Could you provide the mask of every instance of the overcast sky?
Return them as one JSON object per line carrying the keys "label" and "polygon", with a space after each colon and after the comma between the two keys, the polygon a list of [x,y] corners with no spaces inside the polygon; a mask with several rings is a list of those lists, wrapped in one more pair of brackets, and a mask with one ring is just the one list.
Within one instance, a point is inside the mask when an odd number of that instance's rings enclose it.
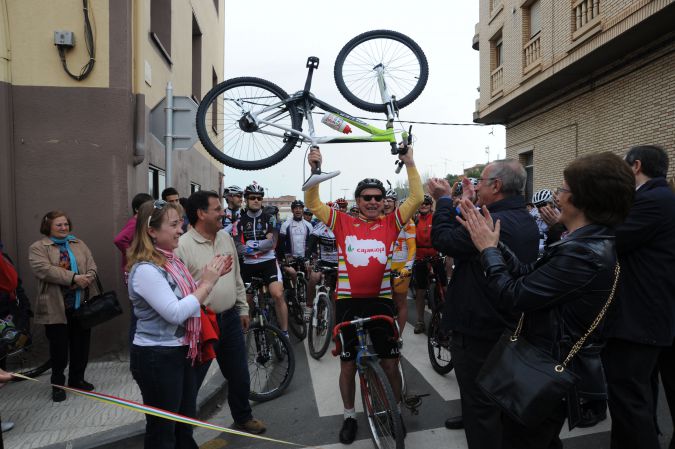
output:
{"label": "overcast sky", "polygon": [[[400,120],[463,123],[471,123],[479,86],[479,53],[470,47],[478,18],[478,3],[473,1],[424,0],[416,2],[393,0],[387,1],[336,2],[300,0],[289,2],[266,0],[251,1],[227,0],[225,10],[225,79],[241,76],[254,76],[269,80],[291,93],[302,89],[306,76],[305,62],[308,56],[320,57],[320,66],[313,76],[312,92],[321,99],[355,116],[381,118],[385,115],[360,110],[346,101],[336,88],[333,77],[334,61],[339,51],[350,39],[363,32],[376,29],[391,29],[407,35],[417,42],[426,54],[429,64],[429,79],[425,89],[417,100],[400,111]],[[490,148],[490,160],[504,156],[504,129],[500,126],[448,126],[412,125],[416,139],[414,156],[420,173],[441,177],[448,173],[461,173],[463,167],[487,161],[486,147]],[[343,173],[332,181],[332,194],[329,180],[320,187],[323,201],[343,196],[352,197],[356,183],[367,176],[392,181],[405,180],[405,169],[398,176],[394,172],[394,158],[387,143],[358,143],[354,144],[326,144],[322,146],[324,171],[339,170]],[[268,169],[250,172],[224,167],[225,185],[237,184],[243,187],[254,180],[266,188],[272,197],[287,194],[301,196],[305,148],[297,148],[283,161]],[[320,123],[320,115],[315,121],[318,135],[330,135],[335,132]]]}

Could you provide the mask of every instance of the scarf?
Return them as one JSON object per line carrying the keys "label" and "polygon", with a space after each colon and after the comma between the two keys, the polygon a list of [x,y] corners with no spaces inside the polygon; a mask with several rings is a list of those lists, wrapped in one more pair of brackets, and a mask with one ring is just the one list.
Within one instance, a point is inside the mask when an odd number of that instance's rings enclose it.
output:
{"label": "scarf", "polygon": [[[63,239],[59,239],[54,237],[50,237],[50,240],[59,246],[67,251],[69,258],[71,271],[75,274],[79,274],[79,271],[77,261],[70,247],[69,242],[77,240],[76,237],[70,234]],[[81,300],[81,293],[82,289],[78,287],[75,290],[75,300],[74,309],[79,309]]]}
{"label": "scarf", "polygon": [[[193,293],[197,288],[195,281],[187,268],[179,258],[174,253],[156,247],[157,251],[166,257],[167,261],[164,268],[174,280],[178,286],[184,298]],[[199,353],[199,338],[201,330],[201,317],[190,317],[185,321],[186,334],[183,342],[189,346],[188,356],[192,361],[193,365]]]}

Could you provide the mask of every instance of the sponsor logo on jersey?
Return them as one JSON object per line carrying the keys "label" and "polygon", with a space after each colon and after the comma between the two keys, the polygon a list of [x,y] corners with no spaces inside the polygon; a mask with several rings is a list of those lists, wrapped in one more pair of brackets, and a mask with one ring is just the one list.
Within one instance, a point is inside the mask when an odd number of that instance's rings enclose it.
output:
{"label": "sponsor logo on jersey", "polygon": [[377,263],[385,265],[387,261],[387,255],[384,243],[378,240],[370,239],[364,239],[362,240],[355,236],[345,236],[346,256],[347,262],[354,267],[366,266],[370,264],[371,259],[375,259]]}

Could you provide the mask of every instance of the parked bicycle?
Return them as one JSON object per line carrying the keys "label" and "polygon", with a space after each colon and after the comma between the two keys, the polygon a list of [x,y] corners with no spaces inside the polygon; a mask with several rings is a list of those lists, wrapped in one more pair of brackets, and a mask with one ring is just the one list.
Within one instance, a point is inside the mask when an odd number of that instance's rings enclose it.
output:
{"label": "parked bicycle", "polygon": [[304,306],[306,302],[307,287],[307,283],[305,275],[305,258],[290,258],[292,259],[282,264],[293,268],[297,274],[297,278],[296,285],[293,285],[290,279],[284,275],[284,296],[287,303],[288,311],[288,323],[290,332],[301,341],[305,339],[307,335],[307,324],[304,318]]}
{"label": "parked bicycle", "polygon": [[[422,50],[412,39],[398,32],[386,30],[376,30],[364,33],[350,40],[338,54],[334,68],[334,78],[339,91],[353,105],[367,111],[385,113],[387,118],[385,129],[378,128],[319,99],[310,92],[313,72],[319,65],[319,58],[312,56],[307,61],[308,75],[303,89],[289,96],[282,88],[269,81],[252,77],[233,78],[217,85],[206,94],[198,109],[196,122],[199,138],[210,155],[225,165],[242,170],[255,170],[269,167],[283,160],[295,147],[305,143],[312,145],[331,143],[372,142],[390,142],[391,154],[399,154],[398,141],[407,141],[408,135],[402,125],[400,130],[393,128],[399,109],[411,104],[422,92],[428,79],[428,63]],[[316,133],[312,114],[325,111],[324,122],[344,133],[338,136],[320,136]],[[303,188],[307,188],[335,176],[340,172],[323,173],[318,166]],[[343,127],[346,123],[366,133],[347,137],[348,130]],[[308,130],[303,132],[303,120],[307,120]]]}
{"label": "parked bicycle", "polygon": [[357,347],[356,364],[359,377],[363,406],[369,425],[373,442],[378,449],[389,448],[404,449],[403,427],[400,414],[391,385],[380,365],[378,356],[370,351],[367,342],[368,333],[363,324],[373,321],[381,320],[389,324],[393,331],[395,340],[399,338],[398,331],[393,318],[385,315],[374,315],[374,316],[347,321],[338,324],[334,327],[333,338],[337,347],[331,352],[335,356],[342,354],[344,343],[341,330],[346,326],[355,326],[358,342]]}
{"label": "parked bicycle", "polygon": [[427,329],[427,345],[429,358],[433,369],[439,374],[444,375],[453,370],[454,366],[450,349],[450,345],[452,338],[452,330],[443,330],[441,325],[443,317],[443,313],[445,298],[444,294],[438,297],[440,298],[432,312],[431,320]]}
{"label": "parked bicycle", "polygon": [[336,284],[327,279],[334,279],[337,274],[337,268],[318,264],[314,267],[314,271],[321,273],[321,277],[315,288],[316,293],[308,325],[308,344],[310,355],[315,359],[320,359],[326,352],[331,340],[331,330],[334,326],[335,314],[333,302],[333,292],[330,286]]}
{"label": "parked bicycle", "polygon": [[271,321],[274,310],[271,297],[262,278],[253,277],[251,283],[247,285],[247,293],[252,295],[251,314],[251,323],[245,339],[250,380],[250,386],[249,399],[260,402],[273,399],[281,395],[291,382],[295,368],[295,356],[288,339],[277,326],[273,325]]}

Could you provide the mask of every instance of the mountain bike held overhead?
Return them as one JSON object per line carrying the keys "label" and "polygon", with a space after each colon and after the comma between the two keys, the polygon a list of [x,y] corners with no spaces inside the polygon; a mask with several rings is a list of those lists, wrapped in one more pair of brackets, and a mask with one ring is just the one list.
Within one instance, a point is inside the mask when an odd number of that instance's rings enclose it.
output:
{"label": "mountain bike held overhead", "polygon": [[[386,113],[385,130],[371,125],[317,98],[310,92],[313,73],[319,66],[319,57],[309,57],[306,66],[308,73],[304,88],[290,96],[280,87],[269,81],[252,77],[233,78],[217,85],[207,93],[199,107],[197,115],[197,131],[202,143],[211,156],[228,166],[243,170],[256,170],[269,167],[283,160],[295,147],[305,143],[312,146],[327,143],[386,142],[390,144],[392,154],[399,155],[398,140],[408,140],[409,134],[402,125],[394,129],[399,109],[411,104],[422,92],[428,79],[428,63],[422,50],[412,39],[400,33],[387,30],[376,30],[361,34],[348,42],[338,54],[334,68],[334,78],[339,91],[352,104],[367,111]],[[323,136],[317,135],[312,115],[320,110],[324,111],[323,123],[337,130],[333,135]],[[331,177],[338,176],[339,172],[323,173],[317,165],[311,176],[305,183],[303,190]],[[362,133],[344,134],[352,128],[359,129]],[[307,131],[303,130],[303,121],[307,121]]]}

